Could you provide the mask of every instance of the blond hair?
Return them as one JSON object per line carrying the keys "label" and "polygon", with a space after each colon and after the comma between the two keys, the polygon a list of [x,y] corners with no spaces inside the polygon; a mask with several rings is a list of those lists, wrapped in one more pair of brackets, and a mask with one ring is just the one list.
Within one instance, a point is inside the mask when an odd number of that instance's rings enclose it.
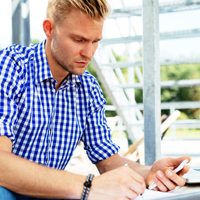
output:
{"label": "blond hair", "polygon": [[104,19],[107,15],[109,11],[109,8],[107,3],[106,0],[48,0],[47,13],[47,17],[51,18],[56,22],[58,23],[61,22],[72,9],[77,9],[84,13],[85,14],[89,15],[91,18],[98,19]]}

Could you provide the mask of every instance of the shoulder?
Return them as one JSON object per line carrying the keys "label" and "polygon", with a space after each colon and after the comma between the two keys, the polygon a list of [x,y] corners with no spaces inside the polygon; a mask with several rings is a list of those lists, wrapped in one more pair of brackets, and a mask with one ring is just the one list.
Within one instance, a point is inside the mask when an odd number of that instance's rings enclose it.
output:
{"label": "shoulder", "polygon": [[30,59],[33,59],[34,53],[34,46],[27,47],[19,45],[12,45],[0,51],[0,60],[1,66],[8,67],[11,65],[16,68],[14,69],[17,70],[21,70],[21,67],[26,63],[30,61]]}
{"label": "shoulder", "polygon": [[32,64],[31,60],[35,60],[34,59],[35,46],[33,45],[29,47],[27,47],[20,45],[12,45],[0,51],[0,72],[1,80],[10,84],[14,85],[14,83],[18,87],[24,83],[27,78],[27,75],[31,68],[32,68]]}
{"label": "shoulder", "polygon": [[102,89],[101,88],[97,80],[92,74],[87,71],[86,70],[83,74],[83,75],[80,76],[81,80],[81,84],[84,91],[85,92],[89,95],[90,98],[89,99],[94,102],[98,102],[98,104],[105,104],[105,100]]}
{"label": "shoulder", "polygon": [[6,59],[11,59],[15,61],[16,62],[20,62],[25,61],[33,56],[35,51],[35,46],[37,45],[32,45],[28,47],[27,47],[20,45],[14,45],[10,46],[0,51],[0,56],[1,62],[4,57],[4,59],[8,58]]}
{"label": "shoulder", "polygon": [[12,45],[0,51],[0,71],[4,71],[5,70],[11,72],[15,74],[17,73],[22,75],[27,69],[29,65],[31,65],[32,62],[30,61],[32,60],[34,61],[37,45],[32,45],[28,47],[27,47],[20,45]]}
{"label": "shoulder", "polygon": [[93,88],[95,87],[100,88],[100,86],[97,80],[90,72],[86,71],[79,77],[81,82],[83,85],[88,87],[92,89]]}

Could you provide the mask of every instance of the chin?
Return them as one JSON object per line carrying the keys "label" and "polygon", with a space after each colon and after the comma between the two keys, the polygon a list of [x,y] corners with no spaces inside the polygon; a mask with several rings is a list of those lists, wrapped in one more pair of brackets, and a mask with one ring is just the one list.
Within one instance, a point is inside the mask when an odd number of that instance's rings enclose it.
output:
{"label": "chin", "polygon": [[86,71],[84,70],[80,71],[77,71],[71,72],[72,74],[77,75],[81,75]]}

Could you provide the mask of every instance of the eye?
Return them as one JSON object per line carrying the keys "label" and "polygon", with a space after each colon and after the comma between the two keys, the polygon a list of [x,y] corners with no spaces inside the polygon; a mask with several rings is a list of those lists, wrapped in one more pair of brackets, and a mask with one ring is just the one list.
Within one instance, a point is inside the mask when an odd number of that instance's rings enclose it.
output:
{"label": "eye", "polygon": [[98,40],[95,40],[91,43],[95,44],[97,44],[102,40],[100,39],[96,39]]}
{"label": "eye", "polygon": [[99,40],[91,42],[94,44],[98,44],[99,42]]}
{"label": "eye", "polygon": [[85,42],[85,40],[81,38],[75,38],[75,40],[74,38],[75,42],[81,43]]}

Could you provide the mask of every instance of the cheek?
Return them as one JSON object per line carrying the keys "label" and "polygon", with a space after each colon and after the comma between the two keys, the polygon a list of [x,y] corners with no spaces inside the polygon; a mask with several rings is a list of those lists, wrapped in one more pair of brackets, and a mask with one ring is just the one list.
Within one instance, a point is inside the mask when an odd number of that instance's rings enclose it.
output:
{"label": "cheek", "polygon": [[54,39],[52,39],[51,44],[51,48],[52,52],[56,53],[56,52],[60,51],[58,50],[60,49],[58,40]]}
{"label": "cheek", "polygon": [[55,41],[53,42],[52,43],[52,51],[58,55],[58,56],[62,56],[67,53],[68,48],[66,48],[68,47],[61,42],[59,41]]}
{"label": "cheek", "polygon": [[61,39],[55,38],[56,39],[52,40],[52,50],[56,56],[60,58],[61,59],[73,60],[74,57],[79,56],[80,52],[80,47],[72,42],[68,40]]}

